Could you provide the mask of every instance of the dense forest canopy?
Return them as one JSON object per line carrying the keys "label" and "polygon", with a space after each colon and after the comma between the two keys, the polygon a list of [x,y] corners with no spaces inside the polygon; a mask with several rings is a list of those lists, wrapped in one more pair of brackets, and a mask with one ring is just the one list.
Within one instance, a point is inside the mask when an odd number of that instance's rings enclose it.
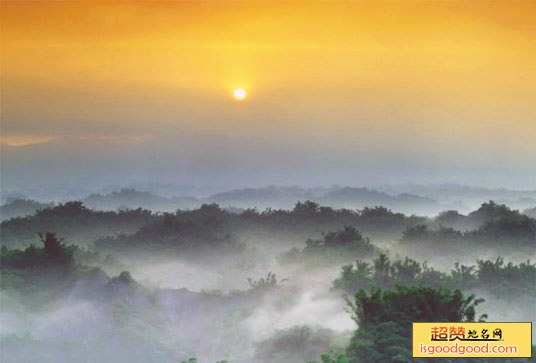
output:
{"label": "dense forest canopy", "polygon": [[[535,248],[536,222],[527,212],[522,213],[490,200],[466,215],[449,209],[434,217],[408,216],[380,206],[357,209],[338,209],[307,200],[295,203],[293,209],[229,209],[213,203],[186,210],[155,212],[143,209],[93,210],[77,200],[39,208],[30,215],[14,217],[1,223],[1,292],[7,332],[1,334],[2,357],[8,361],[40,362],[46,356],[58,361],[71,361],[81,355],[97,360],[160,362],[170,361],[284,363],[306,362],[341,363],[407,361],[411,355],[411,321],[472,321],[488,313],[496,320],[506,310],[510,320],[535,320],[536,279]],[[423,306],[423,310],[406,309],[412,304]],[[74,329],[67,338],[62,329]],[[31,312],[34,317],[21,319]]]}

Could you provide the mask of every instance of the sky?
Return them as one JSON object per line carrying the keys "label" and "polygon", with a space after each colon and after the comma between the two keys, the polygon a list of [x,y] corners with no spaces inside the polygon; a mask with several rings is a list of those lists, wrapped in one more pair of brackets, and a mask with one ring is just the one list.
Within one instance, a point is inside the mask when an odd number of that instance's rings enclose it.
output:
{"label": "sky", "polygon": [[[227,188],[273,184],[313,186],[337,184],[354,185],[454,182],[497,187],[536,188],[536,21],[536,2],[523,1],[389,2],[167,2],[1,1],[1,188],[126,184],[146,181]],[[246,89],[247,97],[240,101],[231,96],[236,88]]]}

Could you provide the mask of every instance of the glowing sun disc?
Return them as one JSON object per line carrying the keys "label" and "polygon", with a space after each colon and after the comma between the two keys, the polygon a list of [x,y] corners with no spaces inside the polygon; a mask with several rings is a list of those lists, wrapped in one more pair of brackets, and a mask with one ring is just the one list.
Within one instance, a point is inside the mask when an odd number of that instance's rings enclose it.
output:
{"label": "glowing sun disc", "polygon": [[242,100],[246,98],[247,94],[246,90],[242,88],[238,88],[233,91],[233,97],[238,100]]}

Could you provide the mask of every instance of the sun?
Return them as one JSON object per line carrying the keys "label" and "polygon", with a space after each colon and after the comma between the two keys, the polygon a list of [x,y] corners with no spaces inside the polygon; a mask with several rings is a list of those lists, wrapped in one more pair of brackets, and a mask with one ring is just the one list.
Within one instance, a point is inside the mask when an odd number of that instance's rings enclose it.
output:
{"label": "sun", "polygon": [[233,97],[237,100],[243,100],[246,98],[247,94],[246,90],[242,88],[236,88],[238,89],[234,89],[233,93]]}

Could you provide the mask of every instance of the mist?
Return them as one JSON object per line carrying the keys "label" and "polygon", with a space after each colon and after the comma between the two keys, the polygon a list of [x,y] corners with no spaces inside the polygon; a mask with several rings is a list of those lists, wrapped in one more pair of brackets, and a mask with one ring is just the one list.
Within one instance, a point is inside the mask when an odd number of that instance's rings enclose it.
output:
{"label": "mist", "polygon": [[[477,314],[487,314],[490,321],[527,321],[536,319],[534,287],[534,242],[534,219],[502,205],[491,202],[466,215],[443,214],[433,217],[408,216],[382,208],[365,208],[361,210],[335,209],[309,202],[295,204],[291,210],[256,211],[237,208],[226,210],[214,204],[168,213],[128,209],[101,211],[89,209],[79,202],[46,206],[24,217],[13,217],[2,222],[2,360],[6,362],[39,361],[69,362],[81,357],[89,361],[142,362],[185,361],[194,357],[200,362],[292,362],[317,360],[326,352],[344,352],[359,325],[352,319],[346,299],[356,292],[356,288],[370,289],[376,275],[355,279],[342,271],[357,262],[377,266],[383,255],[393,265],[386,289],[400,283],[412,285],[451,286],[485,299],[477,308]],[[506,234],[496,234],[495,242],[489,230],[498,217],[522,223]],[[489,285],[477,271],[485,268],[496,275],[498,289]],[[471,267],[469,275],[456,275],[456,263]],[[58,233],[38,236],[33,230],[44,231],[45,226]],[[103,195],[111,201],[118,196],[133,196],[129,193]],[[500,271],[520,273],[515,281]],[[439,284],[428,279],[426,274],[441,276]],[[445,244],[449,244],[438,254],[437,243]],[[480,247],[466,249],[467,240]],[[457,229],[445,229],[449,220]]]}

